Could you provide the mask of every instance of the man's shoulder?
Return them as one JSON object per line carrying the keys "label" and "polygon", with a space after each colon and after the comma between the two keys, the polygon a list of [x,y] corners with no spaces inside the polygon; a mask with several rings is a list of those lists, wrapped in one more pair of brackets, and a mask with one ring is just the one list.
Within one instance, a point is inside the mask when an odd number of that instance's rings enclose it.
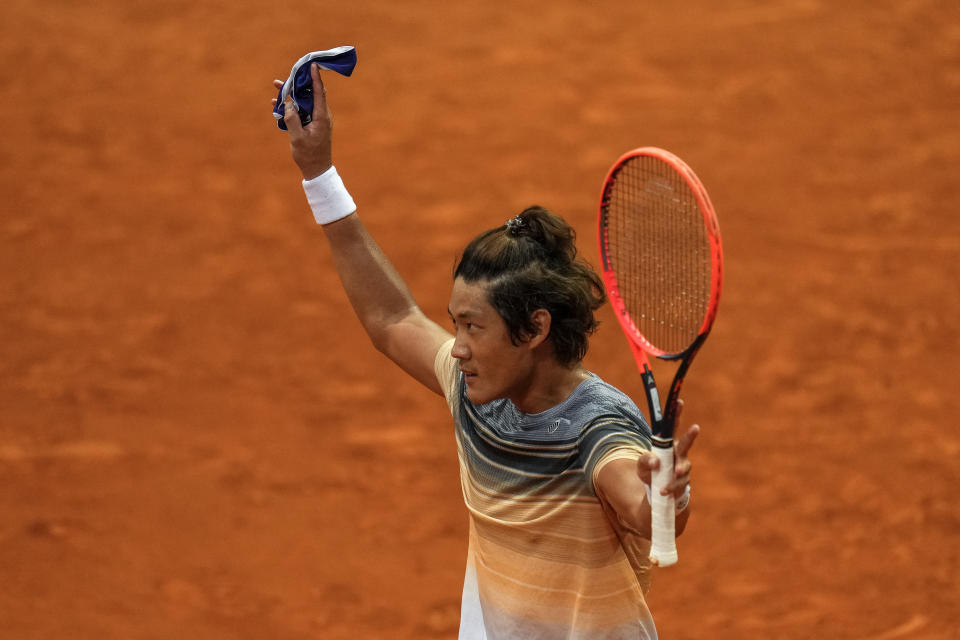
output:
{"label": "man's shoulder", "polygon": [[646,422],[641,411],[631,398],[626,393],[594,374],[585,384],[579,403],[588,418],[587,423],[604,418],[610,419],[619,418],[645,426]]}

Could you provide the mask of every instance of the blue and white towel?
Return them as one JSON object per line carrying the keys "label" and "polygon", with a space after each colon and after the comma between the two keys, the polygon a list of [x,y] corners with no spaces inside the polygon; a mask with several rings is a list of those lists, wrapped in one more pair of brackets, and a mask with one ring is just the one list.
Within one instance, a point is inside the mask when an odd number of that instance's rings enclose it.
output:
{"label": "blue and white towel", "polygon": [[284,113],[284,102],[289,95],[297,106],[301,122],[304,126],[312,121],[314,101],[310,68],[314,62],[321,67],[350,77],[356,65],[357,57],[355,46],[341,46],[332,49],[308,53],[295,63],[288,78],[278,93],[277,102],[273,110],[273,115],[277,119],[278,127],[283,130],[288,129],[283,121]]}

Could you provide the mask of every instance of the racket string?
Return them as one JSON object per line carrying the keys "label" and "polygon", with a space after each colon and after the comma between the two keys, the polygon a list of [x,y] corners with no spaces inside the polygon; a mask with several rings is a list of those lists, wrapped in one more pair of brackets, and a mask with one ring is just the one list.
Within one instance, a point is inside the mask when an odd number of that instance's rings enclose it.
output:
{"label": "racket string", "polygon": [[680,174],[659,158],[640,156],[630,160],[622,167],[610,192],[607,213],[608,252],[612,268],[617,274],[620,294],[627,310],[641,334],[658,349],[671,354],[680,353],[692,343],[702,326],[710,302],[712,266],[708,231],[696,197]]}

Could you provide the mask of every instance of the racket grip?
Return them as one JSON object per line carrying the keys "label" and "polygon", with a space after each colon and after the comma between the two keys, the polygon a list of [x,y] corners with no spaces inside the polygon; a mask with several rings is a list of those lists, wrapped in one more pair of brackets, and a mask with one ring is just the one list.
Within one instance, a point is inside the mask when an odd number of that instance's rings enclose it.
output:
{"label": "racket grip", "polygon": [[672,480],[674,469],[674,454],[672,444],[669,448],[653,447],[653,453],[660,460],[659,469],[653,472],[651,482],[651,542],[650,559],[657,562],[660,567],[674,565],[678,560],[678,556],[675,539],[675,500],[672,494],[665,496],[659,492]]}

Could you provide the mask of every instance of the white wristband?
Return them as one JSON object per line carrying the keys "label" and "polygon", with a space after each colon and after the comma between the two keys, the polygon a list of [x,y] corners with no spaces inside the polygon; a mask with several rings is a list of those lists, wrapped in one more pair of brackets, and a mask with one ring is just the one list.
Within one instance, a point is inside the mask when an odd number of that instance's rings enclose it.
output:
{"label": "white wristband", "polygon": [[689,504],[691,491],[689,483],[688,484],[680,498],[676,500],[675,509],[676,512],[680,512],[687,508]]}
{"label": "white wristband", "polygon": [[303,180],[302,185],[317,224],[325,225],[341,219],[353,213],[357,208],[353,200],[343,183],[335,168],[332,166],[322,174],[309,180]]}

